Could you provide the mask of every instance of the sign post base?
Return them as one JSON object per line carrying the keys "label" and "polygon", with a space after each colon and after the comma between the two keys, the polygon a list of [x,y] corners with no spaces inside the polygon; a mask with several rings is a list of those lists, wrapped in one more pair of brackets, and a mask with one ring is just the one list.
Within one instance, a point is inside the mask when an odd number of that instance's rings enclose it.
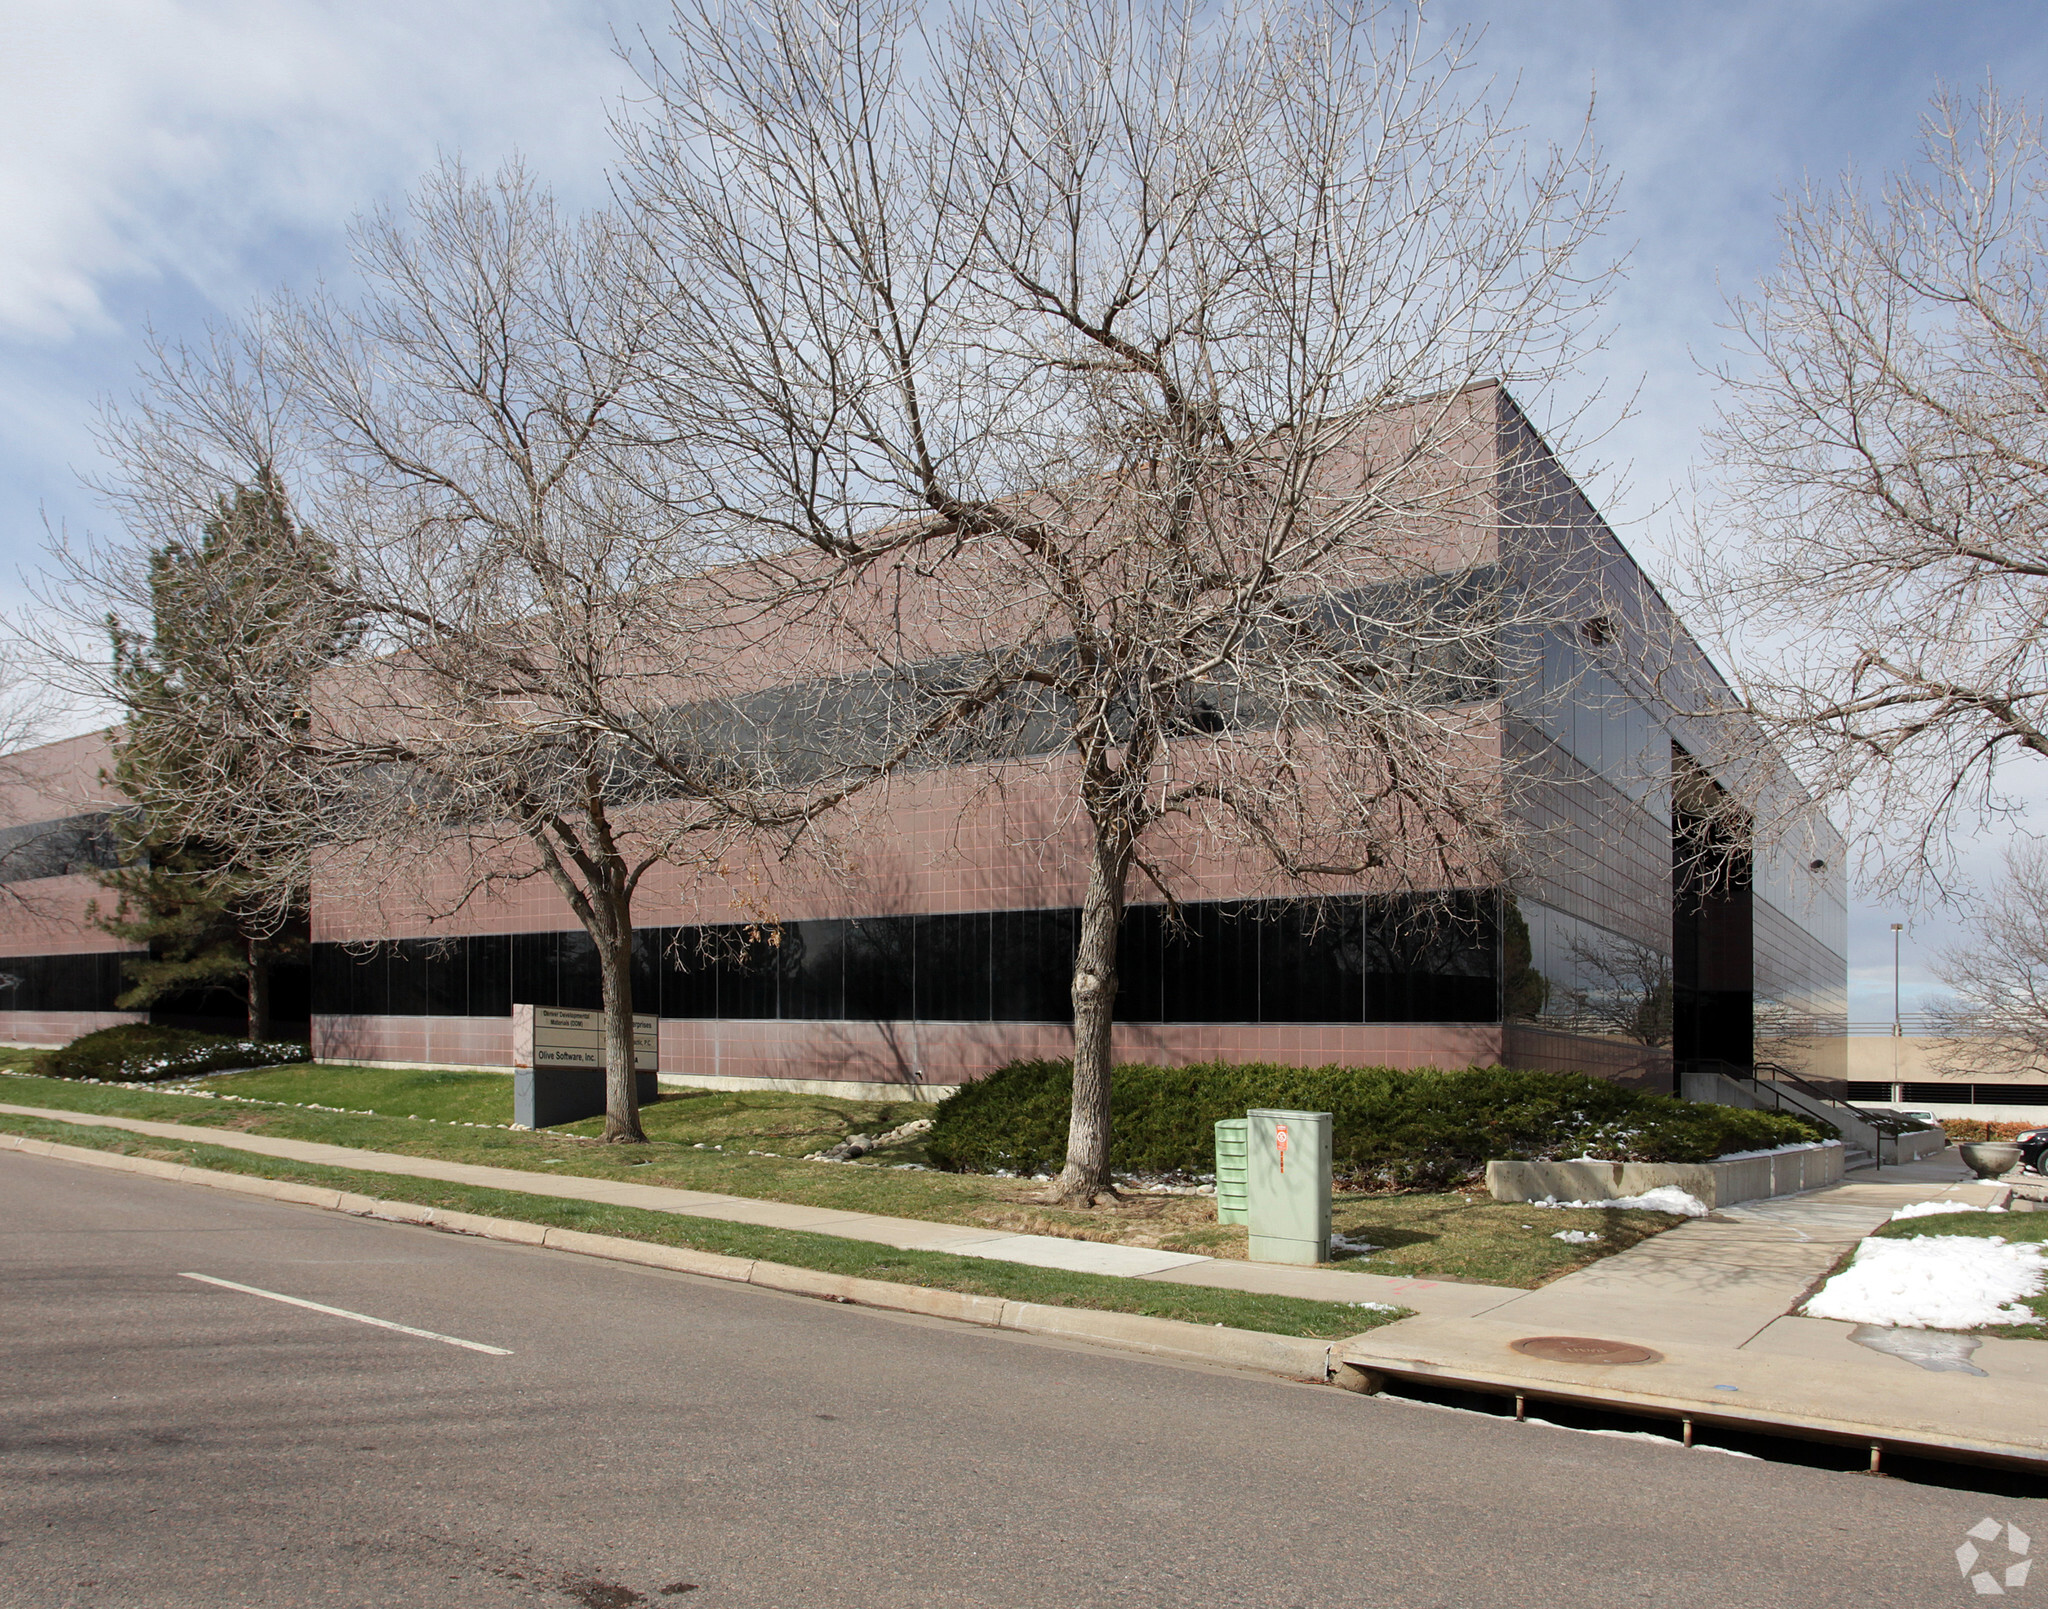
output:
{"label": "sign post base", "polygon": [[[604,1113],[606,1106],[604,1069],[543,1067],[514,1069],[514,1126],[537,1129],[575,1122]],[[636,1073],[636,1096],[641,1105],[652,1103],[658,1095],[658,1079],[654,1073]]]}

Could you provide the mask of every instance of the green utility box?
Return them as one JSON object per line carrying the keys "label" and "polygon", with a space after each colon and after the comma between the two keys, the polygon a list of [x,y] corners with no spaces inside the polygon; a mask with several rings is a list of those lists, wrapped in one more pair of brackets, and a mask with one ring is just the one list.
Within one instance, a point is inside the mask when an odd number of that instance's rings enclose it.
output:
{"label": "green utility box", "polygon": [[1248,1119],[1222,1119],[1215,1124],[1216,1217],[1219,1224],[1244,1224],[1249,1222],[1247,1199],[1247,1137]]}
{"label": "green utility box", "polygon": [[1330,1113],[1255,1109],[1247,1115],[1247,1194],[1250,1256],[1251,1260],[1314,1265],[1328,1259],[1331,1229],[1332,1160],[1332,1119]]}

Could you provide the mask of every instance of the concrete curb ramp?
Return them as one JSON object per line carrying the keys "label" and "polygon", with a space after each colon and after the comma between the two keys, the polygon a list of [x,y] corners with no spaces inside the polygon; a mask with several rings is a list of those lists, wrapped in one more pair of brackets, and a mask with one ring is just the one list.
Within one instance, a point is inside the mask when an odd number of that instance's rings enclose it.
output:
{"label": "concrete curb ramp", "polygon": [[[1344,1383],[1347,1369],[1363,1378],[1354,1388],[1378,1392],[1388,1380],[1478,1392],[1535,1406],[1546,1401],[1631,1414],[1647,1419],[1870,1449],[1872,1473],[1881,1472],[1881,1455],[1888,1452],[2001,1468],[2048,1479],[2048,1445],[2035,1418],[2036,1400],[2004,1381],[1967,1382],[1982,1388],[1970,1407],[2003,1408],[2023,1441],[1983,1434],[1984,1413],[1967,1429],[1868,1395],[1861,1380],[1843,1387],[1839,1368],[1781,1356],[1749,1360],[1750,1368],[1730,1370],[1728,1354],[1671,1347],[1661,1352],[1658,1372],[1637,1379],[1634,1367],[1550,1363],[1511,1352],[1509,1344],[1523,1332],[1517,1327],[1477,1324],[1452,1338],[1431,1321],[1410,1321],[1388,1329],[1421,1332],[1394,1336],[1364,1335],[1336,1345],[1336,1381]],[[1718,1395],[1731,1371],[1743,1374],[1738,1396]]]}
{"label": "concrete curb ramp", "polygon": [[1336,1369],[1334,1343],[1152,1317],[1036,1304],[887,1282],[377,1198],[331,1188],[237,1174],[99,1151],[15,1135],[0,1135],[0,1148],[266,1199],[740,1283],[799,1295],[1119,1348],[1127,1351],[1247,1369],[1299,1379],[1328,1382]]}

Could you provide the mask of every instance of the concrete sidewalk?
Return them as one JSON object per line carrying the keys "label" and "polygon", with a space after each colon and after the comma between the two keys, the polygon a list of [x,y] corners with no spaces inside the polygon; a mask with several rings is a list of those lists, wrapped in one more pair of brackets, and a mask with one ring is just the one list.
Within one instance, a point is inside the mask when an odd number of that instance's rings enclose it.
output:
{"label": "concrete sidewalk", "polygon": [[169,1140],[204,1144],[303,1162],[770,1227],[812,1232],[912,1249],[981,1257],[1073,1272],[1144,1278],[1325,1301],[1389,1303],[1428,1313],[1456,1315],[1482,1311],[1515,1292],[1502,1287],[1382,1276],[1340,1269],[1296,1268],[1041,1235],[1031,1235],[627,1182],[455,1162],[177,1124],[0,1103],[0,1113],[113,1129]]}
{"label": "concrete sidewalk", "polygon": [[[467,1164],[151,1121],[0,1104],[2,1112],[320,1164],[774,1227],[1067,1270],[1331,1301],[1379,1301],[1408,1307],[1418,1315],[1338,1343],[1335,1355],[1366,1373],[1543,1397],[1578,1399],[1670,1417],[2043,1463],[2048,1473],[2048,1343],[1969,1337],[1971,1372],[1937,1371],[1857,1342],[1858,1326],[1791,1315],[1842,1256],[1900,1206],[1929,1199],[1992,1205],[2009,1191],[1970,1179],[1952,1150],[1921,1163],[1866,1172],[1829,1189],[1720,1209],[1535,1290],[1389,1277],[1342,1269],[1289,1267],[965,1227],[649,1185]],[[1581,1337],[1648,1348],[1655,1358],[1640,1364],[1557,1363],[1514,1351],[1514,1342],[1545,1336]]]}
{"label": "concrete sidewalk", "polygon": [[[1860,1173],[1837,1187],[1718,1210],[1533,1291],[1506,1293],[1502,1302],[1456,1321],[1428,1313],[1358,1336],[1339,1350],[1356,1367],[1400,1377],[1600,1403],[1704,1423],[1786,1428],[1879,1445],[1952,1448],[2007,1459],[2048,1459],[2048,1343],[1987,1337],[1964,1339],[1973,1373],[1927,1366],[1870,1347],[1856,1338],[1886,1340],[1900,1333],[1793,1315],[1794,1311],[1849,1250],[1901,1206],[1932,1199],[1991,1206],[2009,1194],[2005,1186],[1975,1182],[1950,1150],[1924,1162]],[[1546,1336],[1580,1337],[1646,1347],[1658,1356],[1645,1363],[1596,1365],[1550,1361],[1514,1351],[1515,1342]]]}

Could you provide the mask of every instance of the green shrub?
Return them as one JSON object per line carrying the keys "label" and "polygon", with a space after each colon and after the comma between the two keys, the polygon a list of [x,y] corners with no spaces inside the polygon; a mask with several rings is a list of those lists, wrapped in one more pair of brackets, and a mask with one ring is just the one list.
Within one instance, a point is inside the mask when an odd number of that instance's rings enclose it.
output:
{"label": "green shrub", "polygon": [[217,1071],[311,1060],[308,1045],[296,1042],[255,1042],[171,1027],[143,1024],[125,1024],[92,1032],[38,1058],[33,1070],[43,1076],[111,1082],[156,1082],[193,1077]]}
{"label": "green shrub", "polygon": [[[1178,1067],[1121,1065],[1114,1078],[1112,1168],[1122,1174],[1207,1174],[1213,1170],[1213,1123],[1259,1107],[1332,1112],[1335,1172],[1352,1187],[1442,1188],[1468,1178],[1491,1160],[1596,1156],[1621,1160],[1682,1162],[1833,1137],[1827,1126],[1789,1115],[1683,1101],[1580,1075],[1491,1068],[1445,1071],[1215,1064]],[[924,1148],[936,1165],[953,1171],[1035,1173],[1056,1170],[1065,1155],[1071,1092],[1071,1062],[1029,1061],[1011,1064],[942,1102]]]}

